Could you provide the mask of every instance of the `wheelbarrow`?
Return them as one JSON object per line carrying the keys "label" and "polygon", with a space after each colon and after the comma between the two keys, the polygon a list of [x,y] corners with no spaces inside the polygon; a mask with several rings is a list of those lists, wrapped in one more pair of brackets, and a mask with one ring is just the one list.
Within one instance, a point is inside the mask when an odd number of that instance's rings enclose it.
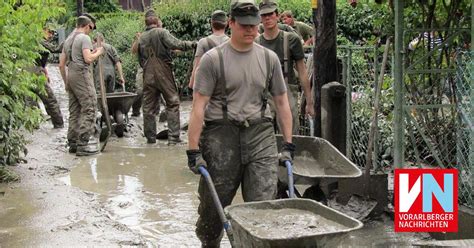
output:
{"label": "wheelbarrow", "polygon": [[[127,114],[131,107],[134,101],[137,94],[129,92],[114,92],[112,93],[107,93],[106,95],[109,112],[114,118],[115,124],[114,131],[118,137],[123,137],[125,129],[125,127],[128,122]],[[101,134],[101,141],[103,141],[103,137],[106,132],[102,131]],[[98,101],[101,102],[101,96],[97,94]],[[102,105],[100,105],[100,109],[103,114]],[[102,121],[101,124],[102,127]]]}
{"label": "wheelbarrow", "polygon": [[336,247],[341,237],[349,232],[362,228],[363,224],[359,221],[311,199],[295,198],[284,199],[254,202],[231,205],[225,208],[225,212],[233,231],[233,243],[234,247],[257,247],[261,248],[274,247]]}
{"label": "wheelbarrow", "polygon": [[[310,185],[303,195],[305,197],[322,202],[326,202],[326,197],[319,186],[321,179],[326,178],[336,179],[345,178],[354,178],[362,176],[362,171],[353,163],[334,147],[331,143],[324,139],[318,137],[302,136],[294,135],[292,141],[296,146],[296,151],[292,169],[294,184],[305,185]],[[288,183],[288,174],[285,168],[280,166],[278,174],[279,182],[279,197],[282,190],[286,191]],[[283,140],[282,135],[276,135],[278,147],[280,147]],[[295,189],[295,194],[300,197],[303,196]]]}

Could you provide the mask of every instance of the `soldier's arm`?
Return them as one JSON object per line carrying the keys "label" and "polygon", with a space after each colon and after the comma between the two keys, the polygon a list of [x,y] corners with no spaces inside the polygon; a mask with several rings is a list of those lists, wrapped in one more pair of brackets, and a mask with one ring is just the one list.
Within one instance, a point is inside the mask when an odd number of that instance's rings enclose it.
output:
{"label": "soldier's arm", "polygon": [[139,38],[141,34],[142,33],[137,32],[139,33],[136,33],[135,39],[133,43],[132,44],[131,50],[132,54],[137,54],[138,52],[139,44],[138,40],[139,42]]}
{"label": "soldier's arm", "polygon": [[298,72],[301,85],[303,89],[306,100],[306,114],[312,116],[314,116],[314,109],[312,96],[311,91],[311,87],[306,68],[305,64],[303,59],[301,59],[296,61],[296,69]]}
{"label": "soldier's arm", "polygon": [[[197,91],[193,92],[193,105],[192,110],[190,116],[188,134],[188,149],[199,149],[199,138],[200,138],[204,121],[204,115],[205,109],[210,99],[210,96],[206,96],[202,94]],[[290,117],[291,119],[291,114]]]}
{"label": "soldier's arm", "polygon": [[66,65],[66,54],[64,50],[63,50],[61,54],[60,53],[59,64],[60,73],[64,83],[66,91],[67,90],[68,90],[67,78]]}
{"label": "soldier's arm", "polygon": [[163,28],[164,32],[162,33],[163,37],[163,42],[165,46],[173,50],[179,49],[180,50],[189,50],[193,48],[197,45],[196,42],[188,41],[183,41],[173,36],[168,30],[164,29]]}
{"label": "soldier's arm", "polygon": [[201,57],[195,57],[193,64],[193,67],[191,75],[189,82],[188,87],[192,89],[194,85],[194,83],[196,71],[200,62]]}
{"label": "soldier's arm", "polygon": [[285,141],[291,143],[292,141],[292,115],[291,110],[289,105],[287,93],[285,92],[284,94],[272,96],[275,104],[279,125],[280,124],[284,140]]}

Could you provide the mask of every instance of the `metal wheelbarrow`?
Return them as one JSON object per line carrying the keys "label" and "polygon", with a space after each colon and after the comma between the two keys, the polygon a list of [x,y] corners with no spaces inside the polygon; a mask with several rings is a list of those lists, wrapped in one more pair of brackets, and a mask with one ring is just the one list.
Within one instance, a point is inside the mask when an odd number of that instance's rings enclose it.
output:
{"label": "metal wheelbarrow", "polygon": [[[129,92],[115,92],[111,93],[107,93],[106,95],[109,112],[114,118],[115,122],[115,126],[114,131],[118,137],[123,137],[125,129],[125,127],[128,122],[127,114],[131,107],[134,101],[137,94]],[[103,141],[103,135],[106,132],[102,131],[101,134],[101,141]],[[101,102],[101,96],[97,94],[98,101]],[[104,112],[100,103],[100,109],[102,113]],[[102,120],[101,125],[102,127]]]}
{"label": "metal wheelbarrow", "polygon": [[[353,163],[340,152],[328,141],[319,137],[303,136],[294,135],[292,141],[296,146],[296,150],[295,157],[293,161],[293,172],[294,184],[306,185],[310,185],[303,196],[315,200],[325,202],[326,197],[319,187],[320,179],[327,178],[337,179],[342,178],[353,178],[362,176],[362,171]],[[279,191],[286,191],[288,183],[288,174],[285,168],[280,166],[278,174],[279,182]],[[278,147],[280,147],[283,140],[281,135],[276,135]],[[302,195],[295,189],[296,196],[302,197]],[[285,195],[279,192],[280,198],[286,198]]]}
{"label": "metal wheelbarrow", "polygon": [[362,228],[363,224],[359,221],[311,199],[292,198],[290,199],[285,199],[255,202],[232,205],[225,208],[226,215],[229,220],[233,230],[233,243],[234,247],[256,247],[260,248],[275,247],[327,247],[336,246],[341,237],[351,231]]}

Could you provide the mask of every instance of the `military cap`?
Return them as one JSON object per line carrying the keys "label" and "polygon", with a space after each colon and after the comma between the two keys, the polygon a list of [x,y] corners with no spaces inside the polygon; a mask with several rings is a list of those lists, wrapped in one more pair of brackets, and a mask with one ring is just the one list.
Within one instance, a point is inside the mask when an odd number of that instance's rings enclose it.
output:
{"label": "military cap", "polygon": [[268,14],[275,12],[277,10],[278,6],[277,2],[274,0],[263,0],[259,5],[261,15]]}
{"label": "military cap", "polygon": [[219,22],[225,24],[227,20],[227,15],[224,11],[220,10],[215,10],[211,15],[211,21],[214,22]]}
{"label": "military cap", "polygon": [[254,0],[232,0],[231,5],[231,9],[230,14],[239,24],[246,25],[257,25],[260,23],[261,19],[260,20],[259,10]]}

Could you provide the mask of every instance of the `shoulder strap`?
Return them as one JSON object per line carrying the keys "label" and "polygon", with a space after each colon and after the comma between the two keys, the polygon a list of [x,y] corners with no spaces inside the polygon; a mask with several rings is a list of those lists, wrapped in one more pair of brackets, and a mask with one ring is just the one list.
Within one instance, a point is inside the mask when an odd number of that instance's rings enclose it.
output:
{"label": "shoulder strap", "polygon": [[228,109],[227,104],[228,106],[227,98],[226,83],[224,67],[224,61],[223,57],[222,48],[220,47],[215,48],[217,49],[220,67],[220,73],[219,78],[217,83],[221,85],[222,95],[222,103],[223,119],[226,120],[228,119]]}
{"label": "shoulder strap", "polygon": [[206,52],[217,46],[215,42],[209,37],[206,37],[207,47],[207,48]]}
{"label": "shoulder strap", "polygon": [[79,32],[75,32],[72,38],[71,37],[72,41],[71,44],[68,50],[67,59],[67,64],[72,61],[72,51],[75,40],[78,34],[80,34]]}
{"label": "shoulder strap", "polygon": [[283,73],[284,75],[285,83],[288,84],[289,68],[289,51],[288,36],[288,32],[281,31],[283,32],[283,43],[284,57],[283,59],[284,63],[283,67],[284,67]]}
{"label": "shoulder strap", "polygon": [[266,66],[266,74],[267,72],[265,83],[265,87],[263,92],[262,101],[261,114],[261,118],[264,118],[268,100],[269,94],[270,96],[269,87],[270,81],[272,77],[272,73],[270,61],[269,56],[269,51],[268,49],[264,49],[265,62]]}

